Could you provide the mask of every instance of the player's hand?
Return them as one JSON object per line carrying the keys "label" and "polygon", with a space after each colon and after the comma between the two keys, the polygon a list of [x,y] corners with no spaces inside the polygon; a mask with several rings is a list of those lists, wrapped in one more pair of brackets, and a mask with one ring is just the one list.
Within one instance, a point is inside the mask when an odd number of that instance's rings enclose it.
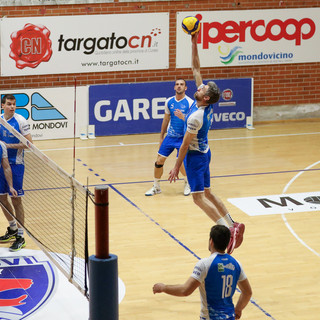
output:
{"label": "player's hand", "polygon": [[192,35],[191,34],[191,39],[192,43],[198,44],[197,43],[199,32],[199,31],[197,32]]}
{"label": "player's hand", "polygon": [[169,173],[169,177],[168,179],[170,182],[170,184],[173,180],[174,182],[180,178],[178,176],[179,172],[179,168],[174,167]]}
{"label": "player's hand", "polygon": [[235,319],[240,319],[242,314],[242,311],[237,309],[235,309]]}
{"label": "player's hand", "polygon": [[164,290],[165,285],[162,283],[156,283],[153,287],[153,292],[154,294],[158,293],[162,293]]}
{"label": "player's hand", "polygon": [[17,191],[12,187],[11,186],[10,191],[13,197],[17,197],[18,195]]}
{"label": "player's hand", "polygon": [[174,112],[174,115],[178,117],[180,119],[184,121],[185,119],[184,115],[180,109],[176,109]]}

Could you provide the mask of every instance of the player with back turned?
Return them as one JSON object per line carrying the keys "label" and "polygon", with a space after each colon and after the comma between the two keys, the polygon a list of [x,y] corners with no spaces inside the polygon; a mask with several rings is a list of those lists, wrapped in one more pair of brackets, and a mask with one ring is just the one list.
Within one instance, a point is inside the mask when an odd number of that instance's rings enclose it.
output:
{"label": "player with back turned", "polygon": [[[14,189],[17,191],[17,196],[14,196],[5,180],[4,174],[3,170],[0,170],[0,201],[2,209],[9,223],[6,234],[0,237],[0,242],[5,242],[14,241],[10,248],[10,251],[17,251],[22,249],[26,245],[24,237],[24,231],[22,227],[24,224],[24,208],[22,202],[22,197],[24,194],[23,185],[24,167],[24,149],[26,148],[22,142],[11,133],[2,125],[0,127],[0,140],[4,142],[8,151],[8,159],[11,167],[13,184]],[[29,125],[24,117],[15,113],[16,109],[16,100],[14,95],[5,95],[2,99],[2,108],[4,112],[1,116],[5,121],[25,137],[29,141],[32,143],[32,139]],[[14,212],[18,222],[7,212]],[[8,199],[8,193],[11,199],[11,203]]]}
{"label": "player with back turned", "polygon": [[[218,320],[227,319],[232,320],[241,318],[242,312],[250,300],[252,293],[252,289],[240,263],[230,255],[225,253],[226,248],[230,240],[230,231],[227,227],[220,225],[215,225],[210,229],[209,246],[210,256],[202,259],[197,262],[191,275],[184,284],[169,285],[162,283],[156,283],[153,287],[154,294],[163,292],[170,295],[179,296],[187,296],[193,293],[197,287],[199,288],[201,300],[201,305],[200,320]],[[232,299],[238,284],[241,293],[235,307]]]}
{"label": "player with back turned", "polygon": [[208,134],[213,118],[213,112],[214,104],[220,99],[220,91],[215,82],[211,81],[204,85],[200,71],[200,61],[198,51],[197,43],[199,32],[197,32],[191,36],[192,46],[192,69],[194,78],[198,89],[194,95],[195,99],[185,120],[185,133],[178,157],[174,167],[170,172],[168,181],[172,182],[178,180],[179,169],[183,162],[186,169],[187,177],[189,182],[194,203],[198,206],[215,222],[219,225],[224,225],[230,228],[231,234],[231,238],[226,252],[231,254],[233,250],[241,245],[245,228],[244,224],[235,222],[230,215],[222,200],[210,191],[210,169],[211,153],[208,141]]}

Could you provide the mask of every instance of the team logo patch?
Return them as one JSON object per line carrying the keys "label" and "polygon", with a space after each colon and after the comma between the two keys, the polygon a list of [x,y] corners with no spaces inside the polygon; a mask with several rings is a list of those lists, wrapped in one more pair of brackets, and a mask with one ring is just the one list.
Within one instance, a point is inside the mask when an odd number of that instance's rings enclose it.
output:
{"label": "team logo patch", "polygon": [[25,319],[41,307],[52,295],[56,286],[56,275],[53,265],[48,261],[39,261],[33,256],[9,256],[0,258],[0,320],[16,320]]}

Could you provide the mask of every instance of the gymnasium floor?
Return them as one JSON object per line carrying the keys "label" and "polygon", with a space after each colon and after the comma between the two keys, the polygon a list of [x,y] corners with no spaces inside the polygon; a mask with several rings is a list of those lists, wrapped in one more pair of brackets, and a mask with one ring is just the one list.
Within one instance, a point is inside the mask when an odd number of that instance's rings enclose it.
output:
{"label": "gymnasium floor", "polygon": [[[234,251],[234,255],[242,263],[253,289],[253,298],[243,313],[242,320],[289,320],[319,320],[320,247],[319,238],[320,218],[320,186],[320,121],[287,122],[255,125],[255,130],[241,129],[211,131],[209,137],[213,158],[211,164],[212,188],[228,207],[233,218],[246,224],[245,238],[241,247]],[[172,284],[183,283],[190,275],[197,260],[210,254],[207,249],[209,230],[214,223],[192,202],[192,198],[183,196],[183,181],[171,184],[166,180],[176,156],[169,157],[166,163],[162,183],[162,193],[153,197],[147,197],[143,194],[152,186],[154,163],[158,147],[159,134],[101,137],[94,140],[76,141],[76,179],[85,184],[89,178],[90,189],[99,184],[109,184],[110,218],[110,252],[118,256],[119,275],[125,286],[125,295],[119,306],[120,320],[198,319],[200,304],[198,291],[185,298],[174,297],[163,294],[153,295],[152,287],[155,282],[163,282]],[[68,172],[72,172],[72,140],[35,141],[37,147]],[[90,242],[90,254],[94,254],[94,215],[91,211],[89,236]],[[73,319],[76,309],[70,307],[59,313],[59,319]],[[38,312],[44,314],[53,315],[53,310],[44,305]],[[69,295],[64,302],[73,300],[78,294]],[[37,250],[31,241],[27,248]],[[84,311],[82,316],[75,319],[88,319]],[[59,289],[54,294],[59,296],[64,289]],[[39,319],[36,314],[31,319]],[[237,291],[235,299],[240,295]]]}

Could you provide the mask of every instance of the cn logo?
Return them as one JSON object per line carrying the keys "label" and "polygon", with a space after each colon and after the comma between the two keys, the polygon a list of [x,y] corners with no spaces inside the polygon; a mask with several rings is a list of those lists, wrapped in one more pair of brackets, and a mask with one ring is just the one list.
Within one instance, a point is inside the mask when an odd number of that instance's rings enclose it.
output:
{"label": "cn logo", "polygon": [[[59,111],[48,101],[39,93],[36,92],[31,95],[31,99],[28,95],[24,93],[20,93],[14,94],[16,101],[16,108],[17,106],[16,112],[24,117],[24,118],[29,119],[30,117],[30,111],[26,108],[29,104],[30,100],[31,100],[31,119],[34,121],[57,120],[61,120],[68,119]],[[1,98],[4,96],[2,93]]]}

